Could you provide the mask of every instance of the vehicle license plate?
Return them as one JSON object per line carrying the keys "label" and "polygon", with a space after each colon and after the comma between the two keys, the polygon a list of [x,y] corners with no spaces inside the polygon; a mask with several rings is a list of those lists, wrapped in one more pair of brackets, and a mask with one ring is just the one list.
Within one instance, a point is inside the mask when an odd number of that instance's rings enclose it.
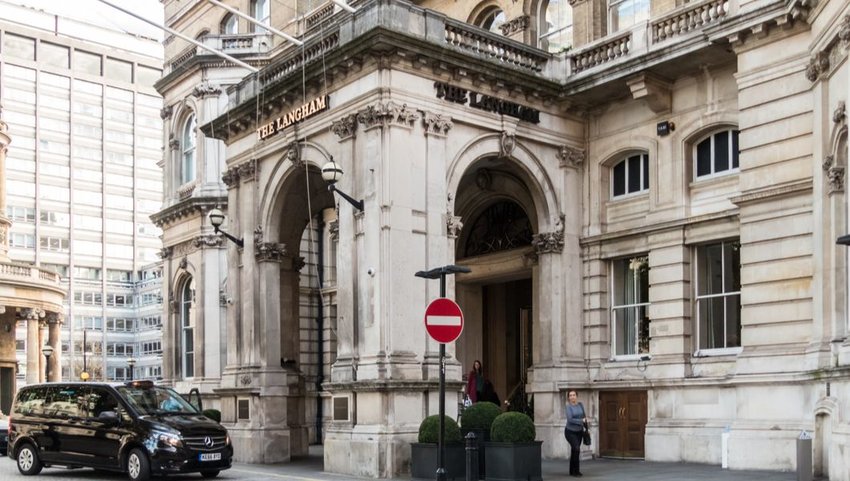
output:
{"label": "vehicle license plate", "polygon": [[200,453],[199,456],[199,461],[216,461],[221,460],[221,453]]}

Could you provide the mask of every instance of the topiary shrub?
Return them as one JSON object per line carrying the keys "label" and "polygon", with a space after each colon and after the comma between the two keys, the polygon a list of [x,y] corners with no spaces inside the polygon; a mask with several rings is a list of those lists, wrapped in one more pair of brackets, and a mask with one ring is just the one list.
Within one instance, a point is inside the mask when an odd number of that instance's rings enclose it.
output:
{"label": "topiary shrub", "polygon": [[518,412],[507,412],[500,415],[493,421],[490,433],[491,441],[497,442],[516,443],[525,443],[534,441],[536,436],[536,432],[534,424],[531,418],[524,413]]}
{"label": "topiary shrub", "polygon": [[221,422],[221,413],[219,410],[213,409],[206,409],[202,411],[203,415],[219,423]]}
{"label": "topiary shrub", "polygon": [[489,432],[493,421],[501,414],[501,410],[498,405],[488,402],[478,402],[465,409],[461,417],[461,429],[464,435],[475,429],[479,429]]}
{"label": "topiary shrub", "polygon": [[[433,415],[427,417],[420,425],[418,436],[418,443],[438,443],[439,433],[439,415]],[[445,443],[459,443],[462,439],[459,427],[456,422],[448,416],[444,416],[445,433]]]}

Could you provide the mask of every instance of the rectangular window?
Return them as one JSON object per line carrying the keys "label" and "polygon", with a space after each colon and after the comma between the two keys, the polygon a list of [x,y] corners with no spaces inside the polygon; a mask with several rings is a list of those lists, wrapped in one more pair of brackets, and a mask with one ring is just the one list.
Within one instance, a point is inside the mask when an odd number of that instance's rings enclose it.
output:
{"label": "rectangular window", "polygon": [[620,356],[649,353],[649,320],[647,314],[649,303],[648,260],[646,256],[614,260],[612,264],[612,342],[614,355]]}
{"label": "rectangular window", "polygon": [[133,71],[132,64],[128,62],[123,61],[109,57],[107,57],[105,65],[105,76],[110,79],[128,83],[132,83],[133,77],[132,73]]}
{"label": "rectangular window", "polygon": [[73,71],[80,73],[84,73],[92,75],[100,76],[102,72],[102,57],[99,55],[79,50],[74,50],[74,60]]}
{"label": "rectangular window", "polygon": [[737,240],[699,246],[696,251],[697,259],[696,274],[697,348],[702,350],[734,348],[741,346],[740,301],[740,245]]}
{"label": "rectangular window", "polygon": [[644,192],[649,189],[649,169],[648,154],[636,154],[628,157],[622,160],[615,165],[612,170],[612,197],[616,197]]}
{"label": "rectangular window", "polygon": [[611,31],[614,32],[624,30],[634,25],[649,19],[650,11],[650,0],[621,0],[610,2],[609,7],[611,22]]}
{"label": "rectangular window", "polygon": [[3,46],[2,50],[4,54],[12,57],[29,60],[35,60],[35,40],[31,38],[15,35],[5,32],[3,39]]}
{"label": "rectangular window", "polygon": [[69,68],[70,58],[70,49],[67,47],[46,42],[41,42],[39,50],[39,63],[45,64],[65,69]]}

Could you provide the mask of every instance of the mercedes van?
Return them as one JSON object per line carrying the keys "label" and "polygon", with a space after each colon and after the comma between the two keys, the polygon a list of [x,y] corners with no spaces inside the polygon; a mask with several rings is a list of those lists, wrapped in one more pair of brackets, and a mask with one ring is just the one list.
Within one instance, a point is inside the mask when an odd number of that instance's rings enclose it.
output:
{"label": "mercedes van", "polygon": [[196,472],[207,478],[214,478],[222,470],[230,468],[233,451],[227,430],[218,423],[204,416],[191,404],[172,389],[156,386],[150,381],[135,381],[124,384],[110,383],[50,383],[31,385],[21,388],[14,401],[9,422],[8,454],[23,475],[37,475],[45,466],[88,467],[107,471],[126,472],[131,480],[148,480],[151,475]]}

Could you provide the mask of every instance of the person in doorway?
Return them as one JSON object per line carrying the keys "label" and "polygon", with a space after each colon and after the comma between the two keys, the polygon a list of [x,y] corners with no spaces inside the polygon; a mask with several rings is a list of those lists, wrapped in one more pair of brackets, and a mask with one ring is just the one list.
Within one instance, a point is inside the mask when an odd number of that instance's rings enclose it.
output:
{"label": "person in doorway", "polygon": [[582,403],[578,402],[577,393],[575,390],[568,390],[568,402],[566,406],[566,416],[567,420],[564,433],[567,441],[571,449],[569,471],[570,476],[581,477],[580,466],[580,450],[582,443],[582,436],[587,420],[585,411]]}
{"label": "person in doorway", "polygon": [[485,379],[481,362],[478,360],[474,360],[472,370],[468,373],[467,380],[466,394],[470,401],[474,403],[484,400],[485,383]]}

